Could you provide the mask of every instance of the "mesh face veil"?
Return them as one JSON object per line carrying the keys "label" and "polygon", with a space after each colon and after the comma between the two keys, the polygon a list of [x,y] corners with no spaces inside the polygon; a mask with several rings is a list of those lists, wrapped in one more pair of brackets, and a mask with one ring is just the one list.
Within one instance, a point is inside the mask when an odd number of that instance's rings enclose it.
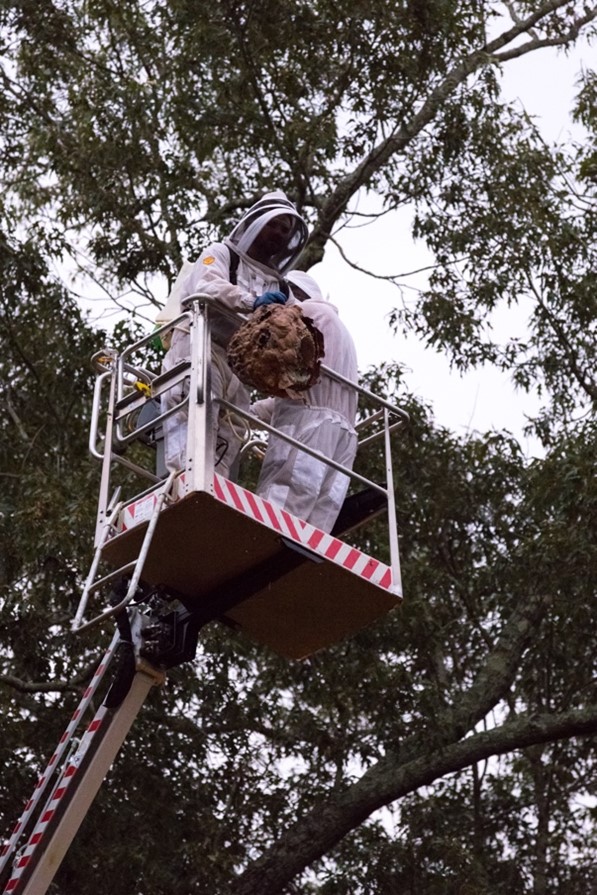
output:
{"label": "mesh face veil", "polygon": [[290,224],[290,231],[284,246],[271,255],[267,265],[278,274],[282,274],[292,266],[299,256],[306,243],[308,235],[307,225],[297,212],[295,206],[287,198],[283,192],[279,190],[265,195],[249,209],[232,231],[226,242],[230,244],[240,255],[248,256],[249,250],[266,225],[275,218],[284,216]]}

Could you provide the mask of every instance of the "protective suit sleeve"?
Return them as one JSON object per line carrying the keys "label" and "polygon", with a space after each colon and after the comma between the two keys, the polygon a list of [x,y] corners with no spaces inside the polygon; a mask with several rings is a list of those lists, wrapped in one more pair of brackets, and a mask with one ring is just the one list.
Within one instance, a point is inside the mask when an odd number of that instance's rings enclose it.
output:
{"label": "protective suit sleeve", "polygon": [[186,296],[196,293],[201,293],[216,299],[228,308],[245,311],[252,311],[255,296],[241,287],[230,282],[230,253],[225,245],[217,243],[208,247],[200,256],[193,266],[184,285],[184,292]]}
{"label": "protective suit sleeve", "polygon": [[164,306],[158,313],[155,322],[157,326],[167,323],[181,314],[181,310],[180,299],[193,266],[192,262],[184,261],[169,294]]}
{"label": "protective suit sleeve", "polygon": [[271,424],[275,405],[275,399],[271,397],[269,398],[261,399],[252,404],[250,409],[252,413],[265,423]]}

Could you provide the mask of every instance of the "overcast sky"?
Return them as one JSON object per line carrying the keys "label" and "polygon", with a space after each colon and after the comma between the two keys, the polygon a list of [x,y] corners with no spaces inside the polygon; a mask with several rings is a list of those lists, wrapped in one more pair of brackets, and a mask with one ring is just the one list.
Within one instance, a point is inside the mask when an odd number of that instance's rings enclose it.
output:
{"label": "overcast sky", "polygon": [[[538,408],[537,396],[514,392],[508,377],[490,367],[464,377],[451,370],[446,359],[431,349],[426,349],[413,338],[391,334],[387,318],[391,310],[410,298],[408,289],[401,294],[395,286],[361,274],[348,265],[334,246],[330,245],[324,260],[310,271],[319,281],[325,294],[340,308],[341,316],[354,335],[361,369],[389,360],[401,361],[409,367],[408,388],[431,405],[437,422],[450,427],[460,434],[471,430],[508,429],[521,438],[526,416]],[[547,141],[561,140],[574,131],[570,118],[575,82],[582,64],[584,48],[576,50],[568,57],[551,49],[540,50],[505,65],[502,79],[503,99],[517,102],[535,116]],[[413,243],[410,237],[409,218],[406,213],[387,217],[367,228],[344,229],[339,240],[346,255],[360,267],[382,274],[396,274],[424,267],[430,260],[423,247]],[[498,331],[513,333],[524,331],[526,315],[521,307],[502,311],[495,322]],[[404,281],[414,286],[424,284],[424,274]],[[523,438],[523,443],[529,453],[537,451],[536,443]]]}

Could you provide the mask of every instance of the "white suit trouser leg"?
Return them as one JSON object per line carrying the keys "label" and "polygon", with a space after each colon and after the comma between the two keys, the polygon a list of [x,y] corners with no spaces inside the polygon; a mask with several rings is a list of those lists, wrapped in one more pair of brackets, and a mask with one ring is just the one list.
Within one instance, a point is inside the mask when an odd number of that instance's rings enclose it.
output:
{"label": "white suit trouser leg", "polygon": [[[213,423],[216,447],[215,456],[215,469],[220,474],[228,478],[232,466],[238,455],[242,443],[243,425],[242,420],[231,420],[229,411],[225,410],[218,412],[218,405],[214,406]],[[244,410],[248,410],[250,405],[249,394],[238,378],[233,374],[226,361],[226,350],[220,346],[212,344],[211,383],[212,398],[223,398]],[[164,427],[166,467],[170,470],[179,470],[185,467],[188,432],[188,411],[186,407],[165,420]],[[175,330],[171,346],[164,359],[163,368],[166,372],[179,362],[190,359],[190,335],[183,331]],[[188,393],[188,378],[175,386],[162,396],[161,407],[163,412],[177,405]]]}
{"label": "white suit trouser leg", "polygon": [[[327,532],[331,530],[337,517],[349,486],[349,477],[340,473],[318,460],[275,436],[271,435],[257,486],[257,494],[294,515]],[[285,409],[279,416],[274,414],[273,425],[281,431],[351,470],[357,447],[357,434],[343,416],[327,409],[298,408],[290,412]]]}

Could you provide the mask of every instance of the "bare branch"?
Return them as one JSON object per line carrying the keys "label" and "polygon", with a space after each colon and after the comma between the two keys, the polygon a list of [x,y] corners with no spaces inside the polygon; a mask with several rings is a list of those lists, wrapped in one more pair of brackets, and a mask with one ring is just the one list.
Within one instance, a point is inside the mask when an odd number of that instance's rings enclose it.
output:
{"label": "bare branch", "polygon": [[[326,244],[338,219],[346,212],[350,201],[360,188],[370,182],[373,176],[382,169],[392,157],[402,152],[434,118],[443,104],[472,73],[484,66],[526,54],[539,47],[537,41],[532,41],[499,56],[497,51],[528,31],[552,12],[569,5],[569,0],[552,0],[542,4],[534,14],[521,21],[479,50],[474,51],[453,67],[444,79],[429,94],[426,100],[410,120],[397,127],[393,134],[376,145],[354,170],[340,181],[331,195],[320,204],[319,219],[302,260],[303,264],[307,269],[322,260]],[[597,18],[597,9],[592,8],[580,17],[561,38],[550,39],[549,43],[541,42],[542,46],[567,45],[582,27]]]}
{"label": "bare branch", "polygon": [[[549,38],[540,38],[533,34],[531,27],[525,27],[531,20],[536,19],[536,14],[521,22],[512,30],[518,32],[514,35],[519,37],[520,29],[533,35],[533,40],[512,49],[503,53],[497,53],[490,49],[495,46],[496,42],[492,42],[488,47],[491,51],[496,61],[502,62],[522,56],[541,48],[560,46],[565,46],[577,39],[582,28],[597,18],[597,10],[593,9],[588,11],[585,15],[575,20],[566,33],[559,37]],[[558,6],[567,5],[559,2]]]}
{"label": "bare branch", "polygon": [[94,672],[97,666],[97,662],[95,659],[94,662],[89,664],[75,677],[67,681],[27,681],[12,675],[0,675],[0,684],[23,693],[62,693],[78,689],[82,684],[86,683]]}
{"label": "bare branch", "polygon": [[28,443],[30,440],[29,436],[25,428],[12,403],[10,393],[10,386],[8,386],[4,392],[4,396],[6,408],[10,417],[14,423],[22,440]]}
{"label": "bare branch", "polygon": [[597,704],[556,715],[524,715],[491,730],[475,734],[461,741],[432,750],[404,765],[397,764],[395,758],[382,761],[352,786],[330,798],[314,812],[297,822],[263,857],[252,864],[230,888],[231,895],[277,895],[290,880],[332,848],[348,833],[360,824],[376,810],[448,774],[460,771],[480,761],[533,745],[577,737],[591,736],[597,733]]}
{"label": "bare branch", "polygon": [[[358,781],[299,822],[265,857],[254,864],[240,878],[238,887],[231,889],[235,895],[273,894],[287,881],[327,851],[377,809],[451,772],[462,769],[477,761],[535,742],[544,742],[577,734],[568,732],[571,727],[581,735],[597,730],[597,705],[587,719],[583,713],[572,713],[570,718],[547,716],[538,724],[534,718],[520,716],[516,722],[510,722],[489,732],[465,737],[507,693],[520,665],[520,660],[541,617],[548,608],[549,600],[541,595],[530,595],[525,604],[517,606],[504,627],[501,635],[469,690],[458,698],[457,704],[437,717],[426,737],[428,748],[424,758],[420,757],[421,733],[405,742],[366,772]],[[264,880],[271,873],[273,887],[254,888],[258,879]],[[281,880],[280,875],[287,867],[292,867],[290,875]]]}
{"label": "bare branch", "polygon": [[[516,9],[514,4],[508,0],[505,0],[504,4],[508,10],[509,13],[514,23],[518,25],[522,23],[522,21],[519,16]],[[534,37],[537,35],[530,29],[528,29],[530,34]]]}
{"label": "bare branch", "polygon": [[402,285],[396,282],[396,280],[420,274],[430,270],[436,269],[439,265],[437,264],[428,265],[421,268],[395,274],[381,275],[362,267],[350,259],[341,245],[333,236],[330,236],[330,240],[336,247],[343,260],[352,268],[370,277],[389,282],[402,289]]}

